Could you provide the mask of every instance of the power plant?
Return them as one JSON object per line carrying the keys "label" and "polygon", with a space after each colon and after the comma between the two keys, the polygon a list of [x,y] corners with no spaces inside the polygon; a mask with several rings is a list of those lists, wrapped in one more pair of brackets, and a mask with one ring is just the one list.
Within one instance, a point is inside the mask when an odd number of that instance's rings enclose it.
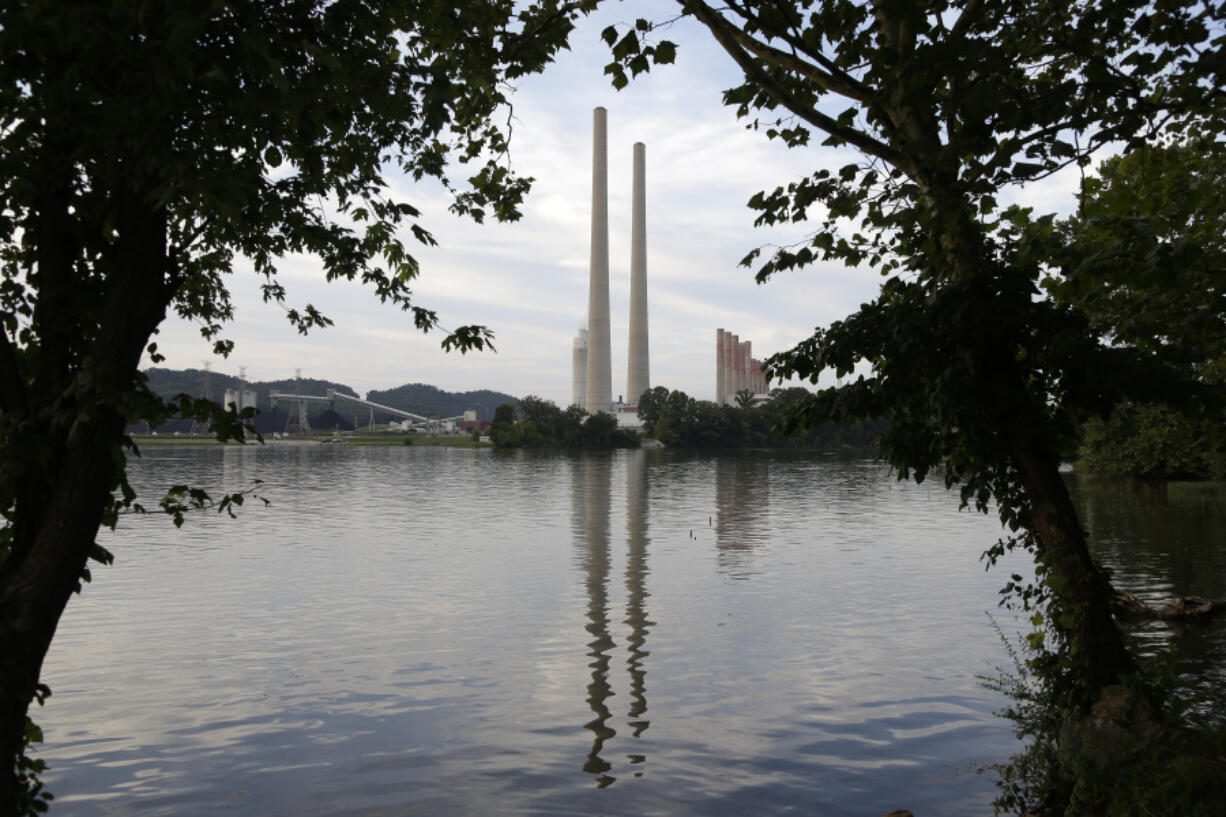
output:
{"label": "power plant", "polygon": [[[574,339],[572,358],[572,402],[590,413],[614,411],[610,354],[607,139],[607,111],[598,106],[593,112],[593,161],[588,313],[586,324]],[[646,243],[645,144],[637,141],[633,146],[631,259],[627,378],[624,399],[633,405],[650,386]],[[761,361],[752,358],[752,342],[719,327],[716,338],[716,377],[715,402],[719,405],[733,404],[739,392],[748,390],[755,395],[766,394],[769,385]]]}
{"label": "power plant", "polygon": [[720,328],[716,330],[716,404],[721,405],[733,404],[739,391],[749,390],[755,395],[767,393],[769,384],[761,362],[752,357],[752,341],[741,341],[737,335]]}
{"label": "power plant", "polygon": [[[607,113],[604,107],[596,107],[593,113],[593,155],[588,317],[586,329],[581,328],[574,341],[572,390],[573,402],[591,413],[613,411],[610,335],[607,150]],[[627,379],[624,397],[632,404],[650,387],[646,246],[645,167],[645,145],[639,141],[633,147],[631,271]]]}

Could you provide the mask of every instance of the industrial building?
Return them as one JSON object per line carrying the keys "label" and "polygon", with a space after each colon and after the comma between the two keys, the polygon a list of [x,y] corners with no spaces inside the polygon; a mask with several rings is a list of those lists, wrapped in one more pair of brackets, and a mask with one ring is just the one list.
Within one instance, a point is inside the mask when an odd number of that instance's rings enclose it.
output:
{"label": "industrial building", "polygon": [[720,328],[716,330],[716,397],[715,402],[719,405],[735,404],[737,394],[745,389],[750,391],[756,396],[765,395],[769,390],[769,381],[765,374],[762,362],[752,357],[752,340],[741,341],[737,335]]}

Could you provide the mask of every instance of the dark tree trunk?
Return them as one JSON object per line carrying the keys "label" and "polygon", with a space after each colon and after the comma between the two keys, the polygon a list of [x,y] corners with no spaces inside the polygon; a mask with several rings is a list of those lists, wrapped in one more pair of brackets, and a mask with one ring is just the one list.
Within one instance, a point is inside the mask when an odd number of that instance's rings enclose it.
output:
{"label": "dark tree trunk", "polygon": [[[14,571],[7,571],[0,593],[0,618],[5,623],[0,632],[0,655],[5,656],[0,684],[0,742],[11,765],[22,749],[27,711],[39,681],[42,664],[62,613],[79,580],[95,538],[115,474],[111,452],[117,447],[124,421],[112,412],[108,422],[93,424],[86,437],[63,454],[61,470],[44,499],[40,523],[35,529],[26,554]],[[17,779],[11,774],[3,776],[6,789],[0,791],[0,813],[17,813]]]}
{"label": "dark tree trunk", "polygon": [[1056,614],[1062,619],[1054,623],[1068,636],[1085,696],[1081,703],[1092,703],[1104,687],[1120,681],[1135,668],[1110,609],[1111,588],[1092,558],[1066,485],[1059,472],[1057,459],[1042,452],[1023,430],[1014,430],[1009,438],[1013,456],[1030,502],[1033,524],[1041,545],[1041,560],[1050,572],[1049,585],[1057,597]]}
{"label": "dark tree trunk", "polygon": [[[91,312],[98,322],[82,348],[80,332],[54,332],[53,325],[66,319],[51,308],[57,299],[72,298],[74,253],[50,252],[39,258],[39,277],[56,285],[34,320],[41,343],[34,371],[24,372],[23,379],[31,385],[24,404],[13,413],[22,415],[26,438],[14,442],[33,454],[20,460],[25,472],[17,495],[16,520],[8,557],[0,567],[0,746],[7,768],[0,775],[0,814],[18,814],[26,795],[15,765],[23,749],[26,715],[38,687],[42,665],[65,607],[78,585],[105,513],[124,468],[122,447],[126,408],[138,391],[138,366],[150,335],[163,318],[174,292],[166,251],[166,213],[122,192],[114,197],[120,235],[104,261],[107,284]],[[59,209],[45,214],[48,222],[68,223]]]}
{"label": "dark tree trunk", "polygon": [[[1059,470],[1060,458],[1049,410],[1027,386],[1035,374],[1019,362],[1018,348],[1026,349],[1028,321],[1016,318],[1029,307],[1029,288],[1004,286],[980,271],[991,268],[990,264],[973,265],[972,256],[965,256],[955,265],[960,271],[973,270],[967,299],[978,304],[982,321],[977,327],[981,372],[995,424],[1025,492],[1032,527],[1040,548],[1038,559],[1048,574],[1043,578],[1055,599],[1050,624],[1068,640],[1073,702],[1082,708],[1093,704],[1102,688],[1119,682],[1136,669],[1111,612],[1112,589],[1091,556],[1074,504]],[[967,240],[949,236],[951,245],[967,247]],[[1001,274],[1006,283],[1011,272]],[[969,227],[963,235],[974,235]],[[980,257],[991,257],[985,250]]]}

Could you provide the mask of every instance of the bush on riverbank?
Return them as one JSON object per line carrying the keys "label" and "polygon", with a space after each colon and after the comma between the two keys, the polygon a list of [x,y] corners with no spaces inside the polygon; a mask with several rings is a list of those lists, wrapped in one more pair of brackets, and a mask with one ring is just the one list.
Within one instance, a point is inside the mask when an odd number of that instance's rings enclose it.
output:
{"label": "bush on riverbank", "polygon": [[497,408],[490,429],[491,441],[499,448],[549,448],[594,449],[635,448],[639,446],[639,436],[636,432],[618,427],[616,417],[603,412],[592,415],[573,405],[564,410],[551,401],[528,395],[515,406],[507,402]]}
{"label": "bush on riverbank", "polygon": [[1023,639],[1018,647],[1005,643],[1013,662],[1013,670],[999,670],[996,676],[983,678],[984,685],[1009,697],[1010,705],[1000,714],[1013,722],[1015,734],[1025,746],[1006,763],[993,765],[1000,792],[994,804],[995,813],[1053,817],[1178,817],[1226,814],[1226,799],[1220,782],[1226,775],[1226,725],[1196,718],[1193,704],[1175,705],[1178,679],[1163,670],[1160,659],[1150,660],[1130,682],[1106,687],[1088,713],[1065,705],[1058,674],[1052,671],[1051,656],[1033,639]]}
{"label": "bush on riverbank", "polygon": [[1226,479],[1226,442],[1220,422],[1194,419],[1161,404],[1124,402],[1116,406],[1108,419],[1093,419],[1086,423],[1078,466],[1098,476],[1193,480]]}

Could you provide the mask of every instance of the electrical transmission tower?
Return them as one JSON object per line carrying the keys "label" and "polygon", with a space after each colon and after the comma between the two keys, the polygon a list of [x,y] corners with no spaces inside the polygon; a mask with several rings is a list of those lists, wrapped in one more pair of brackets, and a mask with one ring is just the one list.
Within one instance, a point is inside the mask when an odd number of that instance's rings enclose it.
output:
{"label": "electrical transmission tower", "polygon": [[[211,361],[203,361],[203,369],[201,377],[201,386],[200,395],[201,399],[208,401],[212,400],[210,377]],[[194,418],[190,431],[191,434],[208,433],[209,429],[209,423]]]}
{"label": "electrical transmission tower", "polygon": [[310,430],[307,414],[306,401],[302,400],[301,377],[301,368],[296,370],[295,381],[295,397],[288,414],[285,432],[288,435],[292,433],[307,434]]}

